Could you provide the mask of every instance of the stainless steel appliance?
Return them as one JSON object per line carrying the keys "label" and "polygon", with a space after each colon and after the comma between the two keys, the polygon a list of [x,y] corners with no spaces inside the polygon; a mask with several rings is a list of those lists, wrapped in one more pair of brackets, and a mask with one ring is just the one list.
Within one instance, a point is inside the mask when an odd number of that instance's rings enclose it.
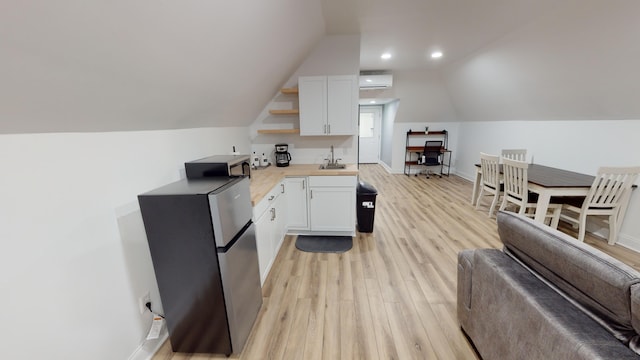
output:
{"label": "stainless steel appliance", "polygon": [[251,222],[252,210],[249,187],[250,180],[246,177],[217,177],[204,179],[188,179],[176,182],[138,196],[140,206],[173,351],[177,352],[230,354],[241,352],[262,304],[262,299],[255,232],[255,225]]}
{"label": "stainless steel appliance", "polygon": [[291,160],[291,156],[289,152],[288,151],[288,144],[276,144],[275,147],[275,152],[276,166],[280,167],[284,167],[289,166],[289,164]]}
{"label": "stainless steel appliance", "polygon": [[192,179],[216,176],[250,176],[251,166],[251,160],[249,155],[215,155],[212,156],[192,161],[185,163],[185,169],[187,178]]}

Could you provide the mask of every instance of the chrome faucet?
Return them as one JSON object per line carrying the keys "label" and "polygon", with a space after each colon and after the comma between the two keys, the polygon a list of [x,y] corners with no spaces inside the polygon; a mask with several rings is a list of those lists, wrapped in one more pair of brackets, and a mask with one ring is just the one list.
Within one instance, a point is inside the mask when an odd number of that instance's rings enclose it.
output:
{"label": "chrome faucet", "polygon": [[329,161],[328,165],[337,165],[339,160],[343,160],[340,158],[335,158],[334,147],[332,144],[330,148],[331,150],[331,154],[330,159],[324,159]]}
{"label": "chrome faucet", "polygon": [[345,164],[338,164],[338,161],[343,159],[339,158],[335,158],[334,147],[332,144],[330,148],[331,150],[330,158],[323,159],[329,162],[325,165],[321,165],[320,169],[341,169],[345,168]]}
{"label": "chrome faucet", "polygon": [[331,145],[331,157],[330,164],[334,164],[335,163],[334,160],[334,147],[335,146]]}

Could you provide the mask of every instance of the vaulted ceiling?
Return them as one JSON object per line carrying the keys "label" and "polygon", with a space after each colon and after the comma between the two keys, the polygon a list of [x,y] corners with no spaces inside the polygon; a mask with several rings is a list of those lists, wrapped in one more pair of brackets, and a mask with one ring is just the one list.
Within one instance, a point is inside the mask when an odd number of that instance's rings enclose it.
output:
{"label": "vaulted ceiling", "polygon": [[[640,119],[640,73],[636,70],[640,49],[636,34],[640,34],[640,3],[636,0],[418,0],[284,0],[229,2],[193,0],[175,1],[123,1],[31,0],[0,3],[0,133],[115,131],[249,125],[325,34],[361,34],[361,69],[389,69],[402,75],[398,79],[428,79],[427,89],[439,88],[448,97],[446,109],[426,113],[447,114],[447,118],[432,121],[599,119]],[[441,50],[445,56],[435,61],[428,56],[432,50]],[[380,59],[381,52],[391,52],[392,58],[386,61]],[[429,75],[408,76],[421,72]]]}

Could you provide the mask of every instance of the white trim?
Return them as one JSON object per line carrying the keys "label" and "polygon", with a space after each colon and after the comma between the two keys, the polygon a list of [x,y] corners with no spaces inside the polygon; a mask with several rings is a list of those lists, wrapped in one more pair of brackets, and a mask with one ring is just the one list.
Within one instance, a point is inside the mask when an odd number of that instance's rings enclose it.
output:
{"label": "white trim", "polygon": [[168,333],[165,322],[165,325],[163,326],[158,339],[148,340],[144,340],[138,347],[131,355],[127,360],[151,360],[161,347],[168,338]]}
{"label": "white trim", "polygon": [[640,239],[631,236],[626,234],[619,234],[617,243],[616,244],[634,251],[639,252],[640,252]]}

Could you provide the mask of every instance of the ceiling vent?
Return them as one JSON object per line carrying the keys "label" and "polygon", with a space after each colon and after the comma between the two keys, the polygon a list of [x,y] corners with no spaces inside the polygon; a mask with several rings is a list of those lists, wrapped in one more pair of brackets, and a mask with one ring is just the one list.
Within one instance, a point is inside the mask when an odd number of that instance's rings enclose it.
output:
{"label": "ceiling vent", "polygon": [[361,71],[359,79],[359,86],[361,90],[365,90],[384,89],[392,87],[393,80],[393,76],[390,72],[380,71]]}

